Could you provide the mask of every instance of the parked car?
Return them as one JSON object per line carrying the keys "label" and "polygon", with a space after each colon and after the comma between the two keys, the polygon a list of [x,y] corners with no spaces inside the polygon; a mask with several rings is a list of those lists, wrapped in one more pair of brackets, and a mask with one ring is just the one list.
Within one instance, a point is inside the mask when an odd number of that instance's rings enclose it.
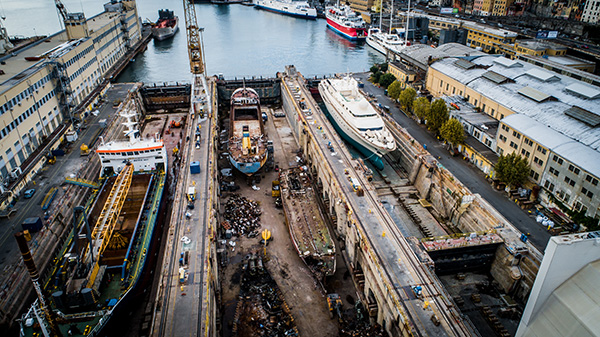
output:
{"label": "parked car", "polygon": [[24,192],[24,198],[27,199],[31,198],[35,193],[36,191],[36,189],[29,189]]}

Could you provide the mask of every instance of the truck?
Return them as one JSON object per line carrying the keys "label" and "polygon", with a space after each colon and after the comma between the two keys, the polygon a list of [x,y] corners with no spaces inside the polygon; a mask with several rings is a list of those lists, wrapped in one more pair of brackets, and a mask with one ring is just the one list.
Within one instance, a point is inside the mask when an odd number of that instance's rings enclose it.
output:
{"label": "truck", "polygon": [[77,132],[73,131],[70,131],[66,133],[65,137],[67,142],[72,143],[78,140],[78,136]]}
{"label": "truck", "polygon": [[188,190],[187,197],[189,202],[191,202],[195,201],[196,197],[196,191],[195,186],[191,186],[187,188],[189,189]]}
{"label": "truck", "polygon": [[31,233],[33,233],[37,232],[42,229],[43,225],[42,221],[40,217],[29,217],[24,220],[21,226],[23,230],[27,230]]}
{"label": "truck", "polygon": [[362,187],[356,178],[352,177],[350,179],[353,191],[359,196],[363,196],[364,194]]}

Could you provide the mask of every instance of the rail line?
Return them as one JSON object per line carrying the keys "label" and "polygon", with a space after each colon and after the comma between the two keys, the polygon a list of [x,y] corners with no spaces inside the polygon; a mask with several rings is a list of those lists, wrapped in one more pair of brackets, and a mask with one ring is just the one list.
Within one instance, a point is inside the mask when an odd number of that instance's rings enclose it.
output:
{"label": "rail line", "polygon": [[[422,285],[424,298],[430,298],[437,309],[432,308],[437,318],[441,318],[452,333],[458,336],[471,336],[476,330],[468,328],[461,323],[462,317],[460,317],[456,311],[456,306],[443,296],[443,292],[438,289],[439,280],[432,275],[430,271],[423,267],[417,257],[401,234],[396,226],[389,226],[394,223],[388,212],[383,209],[381,204],[373,195],[371,189],[365,189],[365,193],[374,207],[376,214],[382,221],[382,225],[388,231],[401,250],[402,255],[408,263],[413,272],[413,277],[419,283],[413,285]],[[396,300],[397,304],[401,304],[404,310],[413,325],[413,329],[418,335],[423,335],[424,330],[414,328],[418,326],[424,327],[423,323],[412,312],[407,306],[405,300]],[[338,154],[351,166],[352,159],[341,143],[338,137],[329,137],[334,144],[339,149]],[[322,127],[331,135],[336,135],[335,131],[331,129],[330,123],[321,123]],[[320,117],[324,115],[312,99],[307,99],[313,111],[321,112]],[[355,174],[356,178],[358,179],[362,186],[368,186],[365,178],[359,174]],[[395,280],[391,276],[387,268],[382,268],[388,280]],[[304,85],[300,85],[302,91],[305,97],[311,97]],[[404,298],[394,285],[393,289],[400,299]],[[373,250],[379,261],[384,261],[377,250]],[[365,236],[371,247],[375,246],[369,236]],[[348,198],[350,203],[353,204],[352,198]],[[364,226],[361,222],[362,231],[364,232]],[[293,104],[297,105],[296,99]],[[405,291],[403,295],[408,296]],[[419,320],[419,325],[415,320]]]}

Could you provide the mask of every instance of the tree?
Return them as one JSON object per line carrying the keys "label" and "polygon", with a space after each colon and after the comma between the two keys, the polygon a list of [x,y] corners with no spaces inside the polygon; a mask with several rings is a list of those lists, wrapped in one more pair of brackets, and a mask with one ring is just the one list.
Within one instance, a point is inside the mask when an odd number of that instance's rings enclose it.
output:
{"label": "tree", "polygon": [[423,97],[420,97],[413,101],[414,111],[415,115],[421,120],[426,119],[430,112],[431,108],[431,104],[427,98]]}
{"label": "tree", "polygon": [[501,155],[495,167],[496,178],[512,187],[523,184],[527,179],[530,169],[526,159],[513,152],[507,156]]}
{"label": "tree", "polygon": [[417,93],[416,92],[412,87],[408,87],[402,91],[399,97],[399,101],[403,108],[409,111],[411,111],[413,106],[413,103],[415,99]]}
{"label": "tree", "polygon": [[389,73],[384,73],[386,74],[382,74],[379,79],[379,83],[382,87],[386,88],[397,79],[395,77],[394,75]]}
{"label": "tree", "polygon": [[387,72],[388,68],[388,64],[387,63],[383,63],[379,65],[380,68],[382,72]]}
{"label": "tree", "polygon": [[383,74],[379,71],[378,71],[374,73],[373,73],[371,77],[371,81],[374,83],[379,83],[380,79],[380,78],[382,75]]}
{"label": "tree", "polygon": [[373,75],[374,74],[380,70],[379,66],[375,64],[372,66],[371,66],[370,71]]}
{"label": "tree", "polygon": [[441,99],[437,99],[432,103],[429,115],[427,117],[427,125],[430,130],[437,132],[440,128],[449,118],[448,111],[445,101]]}
{"label": "tree", "polygon": [[465,138],[464,131],[462,124],[455,118],[451,118],[443,124],[440,129],[440,133],[443,138],[449,142],[454,146],[463,142]]}
{"label": "tree", "polygon": [[395,81],[389,85],[387,89],[388,91],[388,96],[395,100],[399,99],[399,95],[400,96],[402,91],[401,87],[401,83],[399,81]]}

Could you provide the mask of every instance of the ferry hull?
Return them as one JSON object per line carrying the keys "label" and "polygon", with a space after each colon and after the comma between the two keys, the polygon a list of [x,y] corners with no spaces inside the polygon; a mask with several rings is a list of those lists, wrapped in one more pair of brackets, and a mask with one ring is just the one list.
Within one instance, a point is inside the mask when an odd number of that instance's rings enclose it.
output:
{"label": "ferry hull", "polygon": [[366,39],[366,32],[363,28],[359,29],[347,27],[342,26],[337,23],[331,19],[327,18],[327,25],[334,31],[340,35],[348,39],[353,41],[357,41]]}
{"label": "ferry hull", "polygon": [[376,41],[375,41],[373,37],[369,36],[368,38],[367,36],[366,42],[369,46],[382,54],[387,55],[387,51],[386,51],[385,47]]}
{"label": "ferry hull", "polygon": [[234,167],[239,171],[249,176],[250,176],[254,174],[259,171],[266,162],[268,157],[268,155],[266,155],[264,160],[260,161],[244,163],[237,162],[230,155],[229,160],[233,167]]}
{"label": "ferry hull", "polygon": [[295,13],[277,9],[256,4],[254,7],[258,9],[265,10],[273,13],[280,14],[281,14],[294,17],[307,19],[311,20],[315,20],[317,18],[316,13],[316,11],[314,15],[310,15],[307,13],[302,14],[300,13]]}

